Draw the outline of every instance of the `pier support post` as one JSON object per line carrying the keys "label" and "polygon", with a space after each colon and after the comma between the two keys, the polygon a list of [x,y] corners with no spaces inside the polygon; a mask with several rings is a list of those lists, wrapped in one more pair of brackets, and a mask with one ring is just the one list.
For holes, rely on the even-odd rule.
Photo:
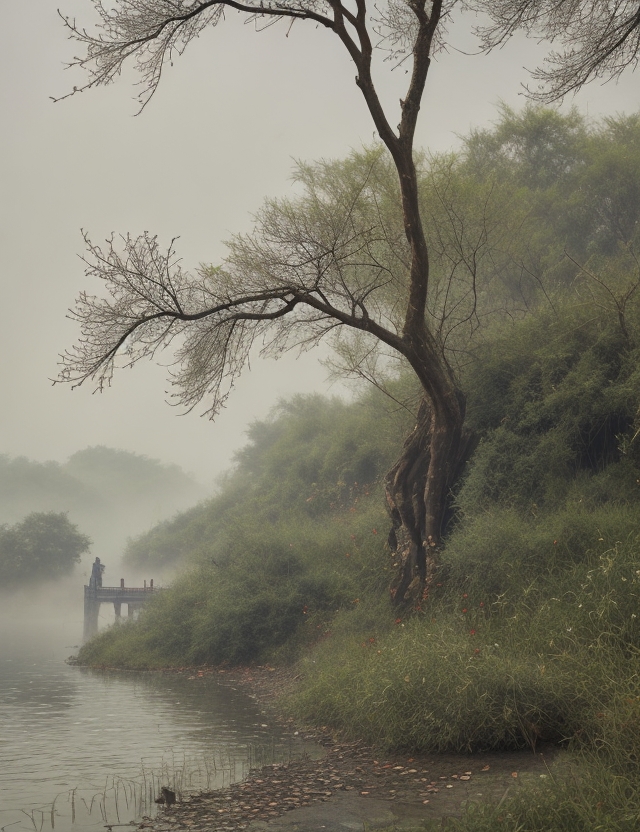
{"label": "pier support post", "polygon": [[95,635],[98,631],[100,604],[105,603],[113,603],[115,616],[115,623],[120,623],[122,618],[122,604],[127,604],[127,616],[129,620],[135,619],[137,614],[145,604],[160,589],[155,589],[153,579],[148,584],[146,580],[143,588],[125,587],[125,580],[121,578],[119,587],[105,587],[99,583],[96,576],[92,576],[89,585],[84,587],[84,628],[83,641],[87,641]]}
{"label": "pier support post", "polygon": [[97,599],[97,594],[94,588],[85,586],[84,591],[84,618],[83,641],[86,642],[96,634],[98,630],[98,622],[100,602]]}

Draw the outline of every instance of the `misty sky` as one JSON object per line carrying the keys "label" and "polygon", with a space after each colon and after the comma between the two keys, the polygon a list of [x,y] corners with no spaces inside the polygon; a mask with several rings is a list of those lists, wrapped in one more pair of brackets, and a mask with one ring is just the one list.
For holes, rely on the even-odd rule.
{"label": "misty sky", "polygon": [[[90,386],[72,392],[67,385],[51,386],[59,353],[73,342],[77,327],[64,316],[81,288],[93,289],[83,275],[81,227],[99,242],[111,232],[156,232],[164,242],[179,235],[178,250],[186,267],[220,260],[229,234],[250,228],[250,218],[265,196],[283,195],[290,186],[291,160],[342,156],[374,139],[373,126],[353,80],[355,74],[335,36],[309,25],[295,24],[287,38],[285,25],[257,33],[236,14],[192,44],[166,73],[155,98],[137,118],[133,72],[125,73],[118,83],[53,104],[50,100],[83,83],[84,77],[62,69],[75,52],[56,13],[56,7],[90,25],[94,18],[90,0],[0,0],[1,189],[1,276],[3,301],[0,452],[59,461],[86,445],[105,444],[177,463],[208,484],[226,466],[248,423],[266,415],[280,396],[326,389],[325,372],[314,352],[295,360],[256,362],[238,386],[225,412],[213,424],[195,414],[183,416],[166,404],[166,371],[146,363],[116,376],[112,390],[93,396]],[[535,45],[518,40],[490,57],[468,55],[475,48],[464,21],[450,32],[455,47],[433,64],[418,131],[417,146],[440,151],[457,145],[456,135],[495,120],[498,100],[521,107],[520,84],[540,53]],[[591,85],[573,102],[592,116],[637,111],[639,74],[605,86]],[[405,79],[403,68],[391,74],[384,64],[383,96],[395,106]]]}

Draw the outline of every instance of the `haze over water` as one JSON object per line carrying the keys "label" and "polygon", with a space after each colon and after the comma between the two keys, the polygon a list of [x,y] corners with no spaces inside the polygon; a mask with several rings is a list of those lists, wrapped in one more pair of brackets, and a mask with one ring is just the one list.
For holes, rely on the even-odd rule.
{"label": "haze over water", "polygon": [[72,580],[2,599],[0,661],[0,830],[54,829],[68,832],[103,828],[105,822],[128,822],[146,813],[155,814],[153,799],[162,785],[181,784],[187,789],[220,787],[247,774],[250,766],[302,753],[306,746],[269,723],[250,697],[210,679],[189,679],[173,675],[102,672],[68,666],[63,660],[74,652],[82,633],[82,575]]}

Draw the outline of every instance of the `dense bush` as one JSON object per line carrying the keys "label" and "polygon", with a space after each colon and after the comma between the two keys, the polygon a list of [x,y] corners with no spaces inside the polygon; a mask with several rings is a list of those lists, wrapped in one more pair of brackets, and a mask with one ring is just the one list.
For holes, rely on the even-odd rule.
{"label": "dense bush", "polygon": [[[248,430],[248,444],[236,454],[234,467],[221,482],[219,494],[212,500],[157,526],[129,543],[124,556],[134,565],[176,562],[185,556],[204,562],[226,563],[249,550],[235,547],[234,540],[241,529],[254,528],[258,540],[263,530],[278,529],[280,522],[293,525],[321,518],[328,522],[343,512],[354,514],[386,472],[397,454],[407,416],[388,413],[389,406],[381,393],[373,392],[361,397],[354,406],[337,399],[329,400],[319,396],[296,397],[279,405],[267,421],[254,423]],[[289,545],[291,531],[283,531]]]}
{"label": "dense bush", "polygon": [[380,480],[398,446],[400,431],[394,419],[384,419],[385,402],[380,394],[368,394],[353,405],[312,396],[281,404],[270,421],[253,425],[247,446],[237,455],[237,465],[222,484],[220,494],[212,500],[157,527],[129,544],[128,557],[136,563],[165,563],[179,554],[186,556],[189,567],[146,611],[136,626],[110,629],[82,649],[79,660],[124,666],[164,666],[177,663],[236,663],[272,659],[285,644],[290,657],[297,645],[312,644],[328,630],[328,623],[337,610],[351,607],[355,598],[386,591],[384,532],[386,522]]}
{"label": "dense bush", "polygon": [[45,580],[56,579],[71,572],[76,564],[80,562],[80,556],[89,549],[91,542],[89,537],[81,533],[75,525],[71,523],[65,513],[43,512],[34,512],[12,526],[4,525],[0,526],[0,586],[7,587]]}
{"label": "dense bush", "polygon": [[[576,310],[571,298],[564,298],[553,310],[508,327],[479,351],[468,375],[470,421],[484,437],[473,458],[466,480],[458,496],[458,506],[469,515],[496,504],[535,512],[548,507],[554,508],[572,492],[574,503],[582,499],[591,506],[600,502],[635,502],[640,495],[637,440],[632,441],[638,426],[638,403],[640,399],[640,347],[622,333],[616,317],[598,314],[596,305],[584,304]],[[632,315],[626,325],[640,331]]]}

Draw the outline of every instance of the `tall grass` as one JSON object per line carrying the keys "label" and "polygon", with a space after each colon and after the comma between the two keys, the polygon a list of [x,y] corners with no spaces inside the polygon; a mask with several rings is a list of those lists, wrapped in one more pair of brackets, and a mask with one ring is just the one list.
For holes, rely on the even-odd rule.
{"label": "tall grass", "polygon": [[[446,829],[452,832],[562,832],[634,832],[640,827],[640,783],[636,775],[616,770],[593,754],[578,753],[563,761],[562,773],[551,770],[551,775],[536,785],[526,785],[517,794],[496,805],[481,803],[469,806],[462,818],[447,818]],[[424,824],[421,829],[425,832],[442,828],[441,822]]]}
{"label": "tall grass", "polygon": [[421,612],[406,616],[365,604],[334,619],[331,636],[300,663],[303,680],[288,705],[302,721],[333,725],[348,736],[362,737],[389,750],[468,752],[538,747],[551,742],[567,749],[560,772],[533,788],[528,787],[499,806],[470,806],[462,820],[449,820],[448,828],[468,832],[502,829],[523,832],[629,832],[640,824],[640,542],[632,509],[610,506],[593,513],[557,512],[535,522],[503,510],[478,517],[451,537],[438,583]]}
{"label": "tall grass", "polygon": [[[620,543],[600,536],[579,561],[572,553],[572,544],[551,539],[545,549],[541,541],[553,529],[567,528],[564,514],[531,529],[528,552],[512,548],[515,531],[507,524],[489,524],[463,568],[458,562],[455,536],[444,568],[450,579],[437,587],[421,614],[393,620],[389,609],[386,628],[354,627],[362,613],[343,613],[334,620],[332,637],[303,661],[304,681],[292,704],[300,718],[326,723],[389,748],[469,752],[478,750],[535,747],[537,743],[576,740],[604,745],[602,730],[612,707],[618,712],[622,701],[636,702],[640,664],[640,540],[634,537]],[[585,515],[582,529],[574,522],[571,540],[588,539],[599,519]],[[505,558],[508,551],[520,553],[522,566]],[[507,537],[512,541],[502,552],[497,545]],[[527,568],[527,558],[536,560],[535,567]],[[471,533],[468,528],[461,534],[466,542]],[[497,547],[493,562],[488,556]]]}

